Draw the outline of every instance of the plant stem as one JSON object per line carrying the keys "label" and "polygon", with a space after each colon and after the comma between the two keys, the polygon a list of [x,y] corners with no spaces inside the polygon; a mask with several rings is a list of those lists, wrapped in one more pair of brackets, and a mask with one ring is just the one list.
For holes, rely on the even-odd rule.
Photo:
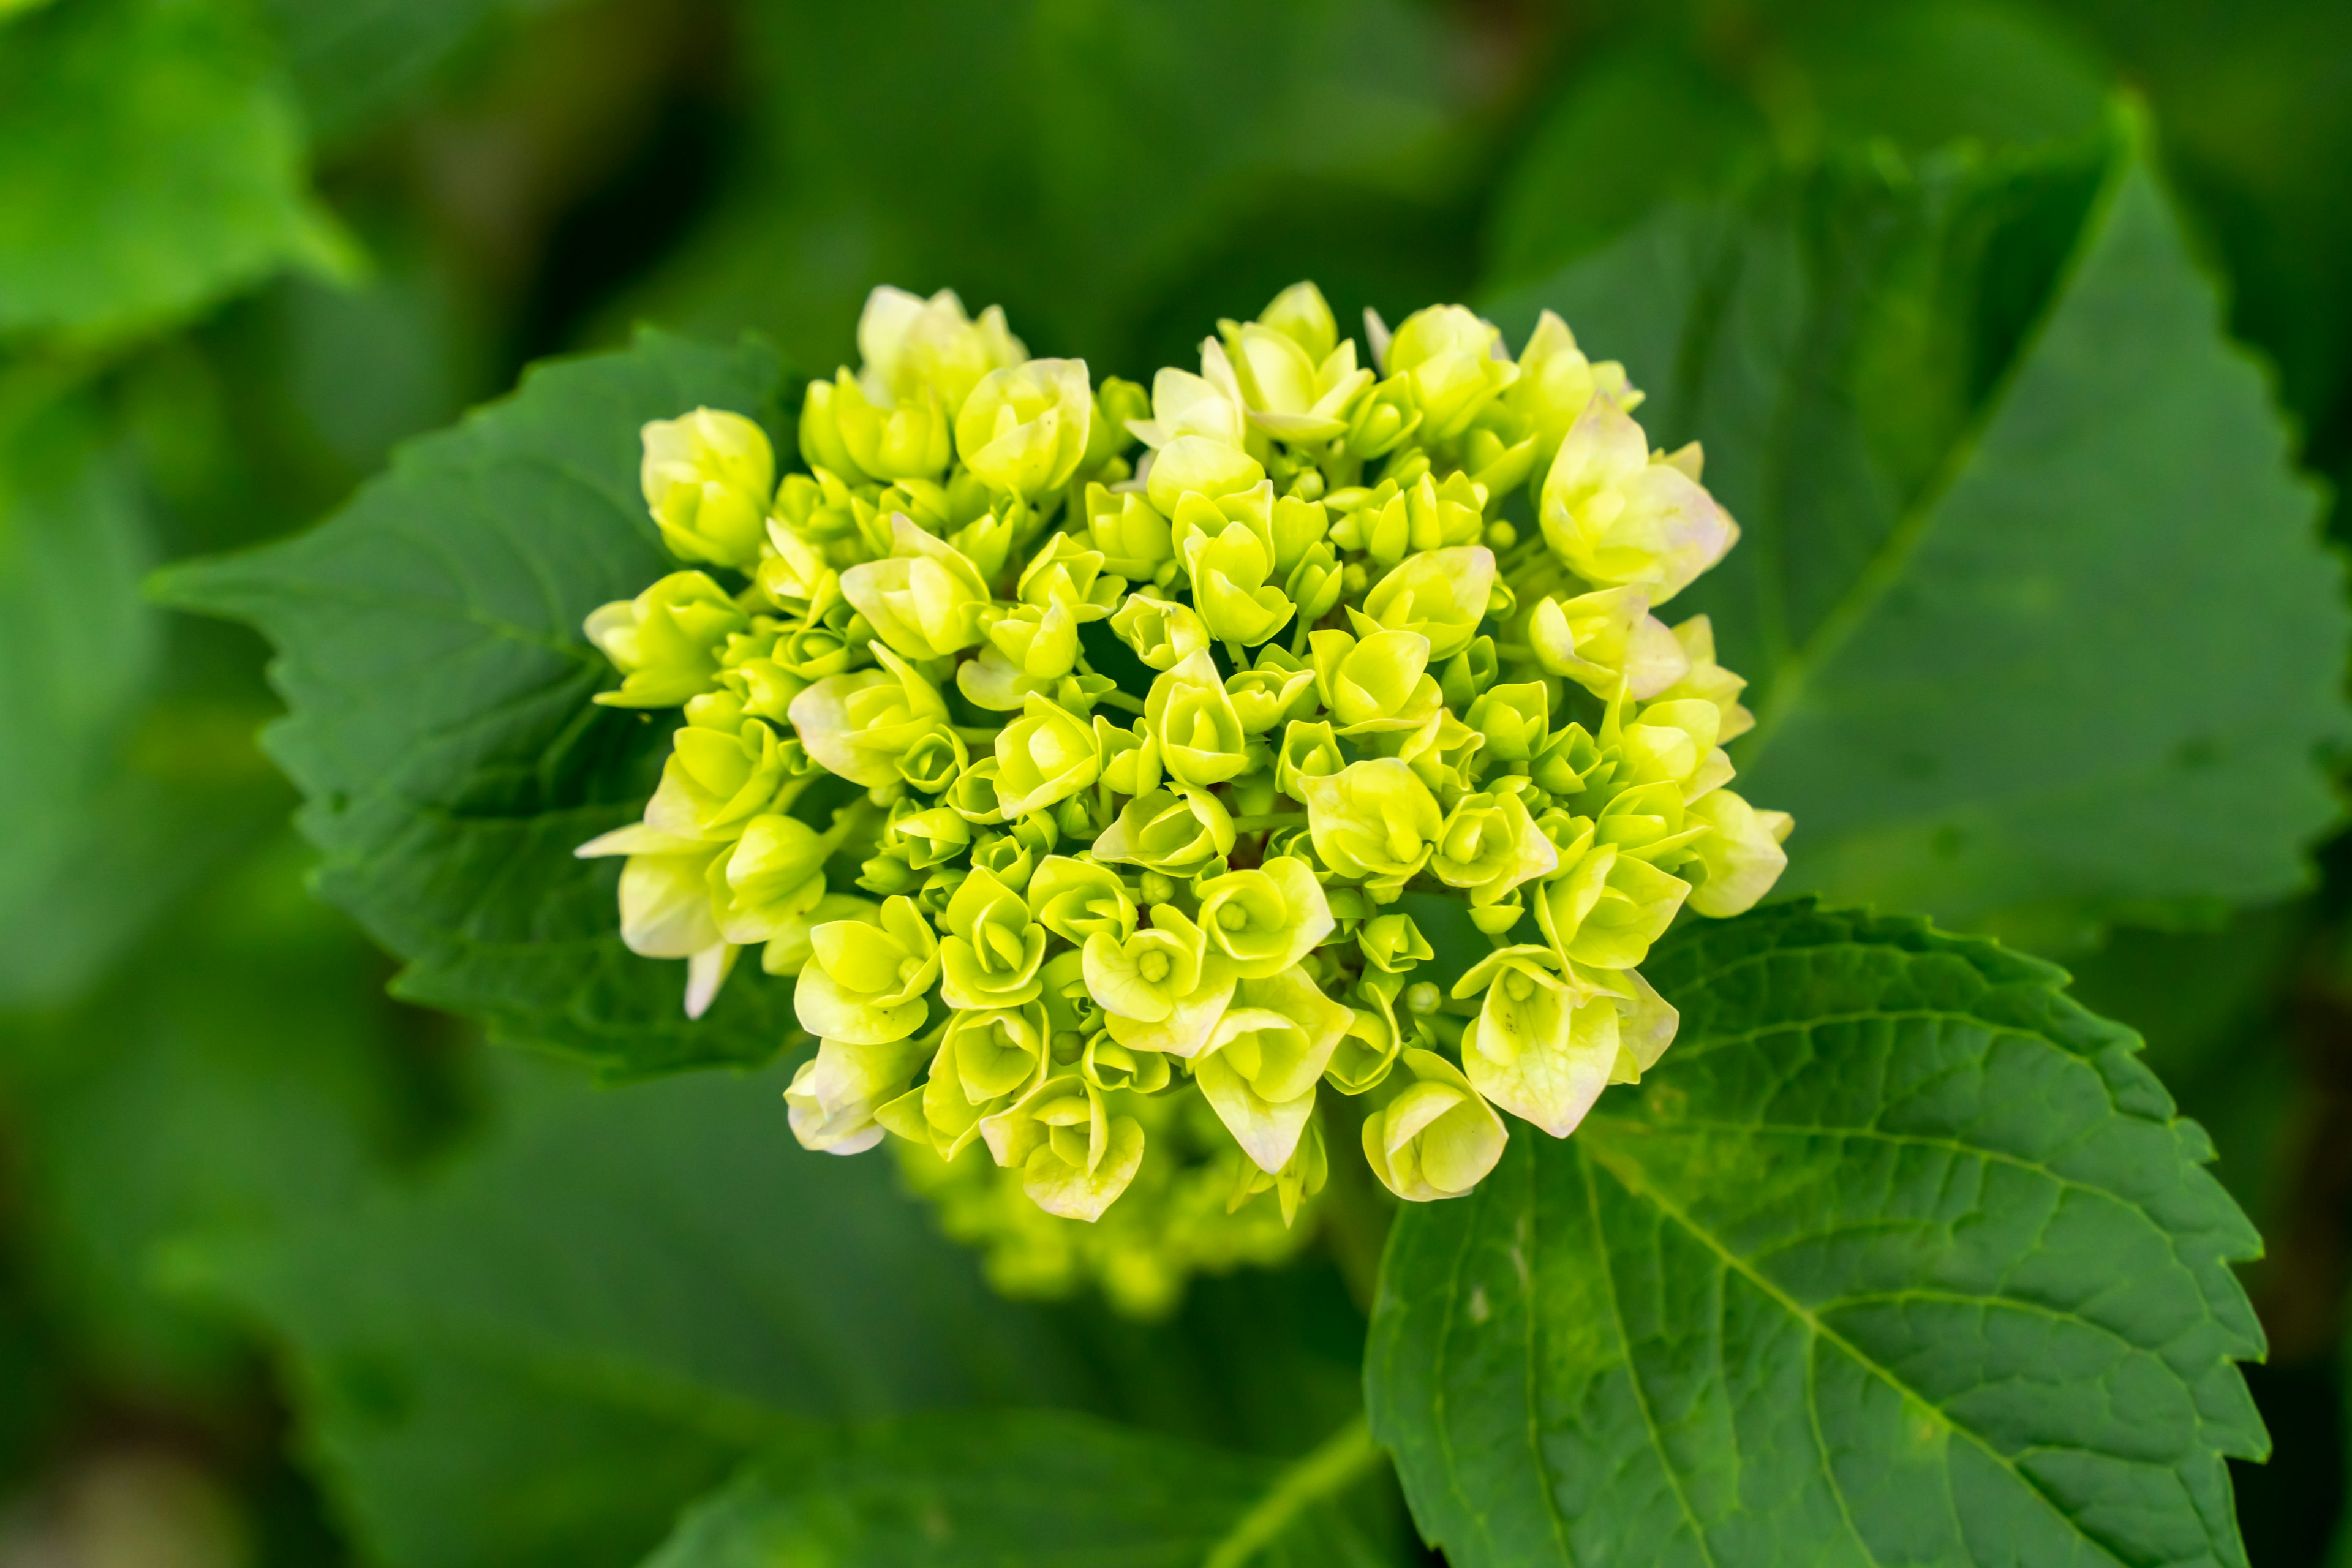
{"label": "plant stem", "polygon": [[1367,1418],[1360,1414],[1283,1472],[1265,1496],[1239,1519],[1204,1560],[1203,1568],[1239,1568],[1282,1534],[1309,1507],[1339,1494],[1378,1466],[1385,1456],[1370,1433]]}
{"label": "plant stem", "polygon": [[1123,690],[1115,689],[1099,694],[1096,700],[1138,715],[1143,714],[1148,710],[1145,701]]}
{"label": "plant stem", "polygon": [[1292,810],[1233,817],[1233,826],[1237,833],[1247,833],[1269,831],[1285,826],[1303,825],[1308,820],[1305,811]]}

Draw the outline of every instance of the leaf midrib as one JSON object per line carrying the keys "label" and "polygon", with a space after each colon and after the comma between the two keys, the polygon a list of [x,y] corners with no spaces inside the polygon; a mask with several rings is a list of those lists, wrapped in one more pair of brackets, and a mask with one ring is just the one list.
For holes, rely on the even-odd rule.
{"label": "leaf midrib", "polygon": [[[2018,339],[2015,350],[1979,405],[1964,421],[1917,494],[1904,509],[1864,563],[1809,631],[1774,668],[1771,687],[1757,708],[1755,727],[1739,743],[1742,771],[1756,768],[1775,735],[1801,700],[1811,677],[1854,634],[1906,573],[1947,499],[1976,459],[1987,433],[2003,412],[2099,242],[2137,154],[2136,147],[2114,153],[2048,291]],[[1787,597],[1781,582],[1759,576],[1780,599]],[[1785,625],[1785,604],[1776,607],[1768,619]]]}
{"label": "leaf midrib", "polygon": [[[1929,1412],[1943,1429],[1964,1439],[2048,1508],[2063,1528],[2089,1544],[2116,1568],[2129,1568],[2122,1558],[2071,1515],[2033,1479],[1977,1432],[1959,1422],[1946,1408],[1908,1385],[1730,1249],[1712,1233],[1644,1180],[1637,1163],[1612,1158],[1590,1141],[1577,1140],[1574,1148],[1579,1159],[1607,1173],[1630,1197],[1650,1205],[1717,1258],[1722,1265],[1759,1290],[1819,1340],[1833,1345],[1898,1395]],[[1844,1510],[1843,1489],[1822,1450],[1822,1471]],[[1809,1370],[1806,1379],[1809,1401],[1815,1381]],[[1856,1530],[1856,1539],[1867,1555],[1870,1550]]]}

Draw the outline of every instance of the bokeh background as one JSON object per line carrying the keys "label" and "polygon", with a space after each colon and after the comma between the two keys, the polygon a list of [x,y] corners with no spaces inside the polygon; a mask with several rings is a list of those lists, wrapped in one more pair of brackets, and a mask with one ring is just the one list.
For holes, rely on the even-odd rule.
{"label": "bokeh background", "polygon": [[[222,1290],[223,1257],[289,1234],[364,1247],[373,1194],[467,1158],[547,1086],[483,1050],[461,1023],[387,998],[390,966],[344,920],[307,898],[291,795],[254,740],[273,710],[257,638],[148,606],[139,583],[153,564],[298,530],[331,510],[399,443],[508,388],[529,360],[618,342],[641,320],[721,339],[756,330],[818,374],[848,356],[857,304],[878,280],[1003,304],[1031,347],[1132,377],[1190,357],[1204,327],[1311,275],[1342,313],[1493,297],[1603,246],[1655,210],[1837,149],[2019,148],[2094,135],[2120,91],[2147,106],[2163,164],[2240,338],[2266,360],[2308,467],[2339,487],[2352,468],[2352,7],[2338,0],[1591,4],[1483,0],[0,0],[0,1568],[217,1568],[362,1560],[305,1469],[295,1394],[367,1404],[367,1385],[291,1389],[255,1291]],[[2251,1375],[2279,1451],[2239,1478],[2242,1518],[2257,1568],[2342,1562],[2344,1306],[2352,1209],[2352,849],[2336,845],[2305,898],[2169,931],[2125,930],[2063,952],[2086,1002],[2144,1030],[2158,1072],[2221,1146],[2221,1173],[2269,1240],[2251,1276],[2273,1352]]]}

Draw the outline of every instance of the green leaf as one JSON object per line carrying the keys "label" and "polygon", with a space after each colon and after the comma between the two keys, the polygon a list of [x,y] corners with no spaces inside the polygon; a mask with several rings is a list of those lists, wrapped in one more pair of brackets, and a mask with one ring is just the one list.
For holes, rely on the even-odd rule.
{"label": "green leaf", "polygon": [[403,998],[482,1016],[502,1037],[577,1053],[616,1073],[646,1073],[719,1061],[765,1062],[793,1027],[789,982],[740,974],[699,1022],[683,1015],[683,965],[636,957],[619,942],[615,861],[576,861],[574,847],[640,814],[669,747],[667,724],[589,703],[611,672],[579,631],[586,613],[671,571],[638,494],[639,426],[704,404],[760,416],[772,405],[782,377],[772,355],[749,346],[727,352],[649,333],[632,351],[539,367],[512,396],[397,453],[391,468],[320,529],[248,554],[169,569],[158,590],[178,605],[251,620],[277,645],[273,676],[290,710],[266,743],[307,797],[299,825],[323,854],[316,889],[408,963],[395,985]]}
{"label": "green leaf", "polygon": [[223,0],[73,0],[11,22],[0,58],[0,334],[30,331],[116,331],[188,311],[296,260],[338,265],[342,243],[308,195],[299,117],[277,69],[269,40],[240,6]]}
{"label": "green leaf", "polygon": [[1712,613],[1725,662],[1749,677],[1758,730],[1733,748],[1744,794],[1797,816],[1786,889],[1904,908],[2055,941],[2106,917],[2274,899],[2306,881],[2304,847],[2339,819],[2318,753],[2346,735],[2342,572],[2316,536],[2317,494],[2296,472],[2258,369],[2221,334],[2217,309],[2128,121],[2102,170],[2066,159],[1901,168],[1842,163],[1726,205],[1674,208],[1609,250],[1501,303],[1514,328],[1549,304],[1652,392],[1642,416],[1660,445],[1704,441],[1708,481],[1747,531],[1738,548],[1671,611]]}
{"label": "green leaf", "polygon": [[1391,281],[1403,257],[1425,244],[1446,247],[1445,279],[1458,276],[1471,227],[1445,201],[1463,97],[1444,68],[1445,39],[1425,8],[1396,0],[1302,0],[1273,7],[1241,0],[1134,0],[1118,5],[991,0],[944,7],[920,0],[878,0],[854,5],[781,0],[749,10],[741,63],[767,111],[715,215],[630,309],[711,335],[752,327],[773,335],[797,363],[825,369],[850,354],[857,308],[875,284],[956,289],[973,309],[1000,302],[1030,346],[1149,379],[1152,364],[1196,359],[1200,336],[1218,316],[1254,312],[1278,289],[1313,271],[1344,307],[1358,278]]}
{"label": "green leaf", "polygon": [[422,1191],[388,1194],[358,1212],[320,1213],[278,1237],[212,1243],[183,1261],[184,1274],[253,1310],[289,1344],[309,1445],[377,1559],[412,1568],[589,1568],[629,1563],[658,1540],[680,1505],[711,1487],[756,1447],[809,1420],[872,1419],[904,1409],[987,1398],[1053,1403],[1072,1386],[1032,1315],[989,1296],[967,1257],[933,1235],[921,1210],[898,1196],[887,1160],[814,1157],[794,1147],[782,1124],[781,1072],[752,1078],[701,1074],[609,1092],[549,1079],[472,1157]]}
{"label": "green leaf", "polygon": [[[1124,1568],[1370,1568],[1422,1560],[1378,1481],[1386,1466],[1359,1421],[1294,1467],[1142,1434],[1074,1415],[994,1413],[917,1418],[832,1438],[786,1443],[690,1514],[645,1568],[758,1568],[779,1563],[855,1563],[862,1568],[1000,1568],[1116,1563]],[[1343,1506],[1349,1489],[1373,1493],[1370,1505]]]}
{"label": "green leaf", "polygon": [[41,369],[22,367],[0,382],[0,819],[10,826],[0,840],[0,1008],[50,1006],[70,1000],[159,913],[277,809],[265,771],[220,753],[250,745],[239,735],[224,747],[205,732],[207,716],[158,700],[178,679],[159,615],[141,598],[140,581],[154,549],[153,521],[134,469],[91,398],[57,390]]}
{"label": "green leaf", "polygon": [[1738,45],[1703,20],[1677,21],[1670,11],[1643,17],[1633,40],[1578,66],[1503,182],[1496,201],[1489,263],[1490,279],[1535,279],[1616,237],[1670,200],[1712,197],[1771,150],[1883,138],[1916,153],[1958,142],[2003,149],[2082,137],[2097,128],[2113,72],[2046,19],[2017,7],[1981,0],[1884,0],[1869,6],[1785,7],[1747,17]]}
{"label": "green leaf", "polygon": [[373,127],[436,79],[446,67],[496,22],[526,9],[517,0],[268,0],[267,7],[286,48],[289,66],[312,133],[324,142],[342,142]]}
{"label": "green leaf", "polygon": [[87,1368],[142,1391],[215,1396],[249,1373],[248,1344],[215,1313],[197,1310],[157,1288],[157,1259],[177,1238],[202,1232],[251,1230],[352,1200],[415,1131],[415,1048],[379,987],[382,960],[345,921],[306,897],[300,886],[299,848],[281,827],[282,842],[209,887],[138,950],[113,984],[65,1012],[0,1018],[0,1081],[21,1176],[24,1249]]}
{"label": "green leaf", "polygon": [[1643,970],[1683,1014],[1681,1038],[1638,1088],[1612,1089],[1569,1141],[1517,1129],[1505,1162],[1472,1197],[1406,1209],[1391,1238],[1366,1367],[1374,1432],[1391,1448],[1421,1527],[1460,1568],[1503,1563],[2242,1563],[2223,1456],[2261,1457],[2268,1447],[2234,1360],[2260,1355],[2263,1338],[2228,1263],[2255,1255],[2258,1237],[2202,1165],[2210,1147],[2137,1058],[2137,1037],[2071,1003],[2053,966],[1921,923],[1789,906],[1678,932]]}

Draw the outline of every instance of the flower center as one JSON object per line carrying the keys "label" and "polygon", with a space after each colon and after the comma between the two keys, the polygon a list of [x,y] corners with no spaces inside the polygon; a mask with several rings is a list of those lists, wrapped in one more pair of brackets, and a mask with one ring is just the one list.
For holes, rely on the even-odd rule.
{"label": "flower center", "polygon": [[1512,972],[1505,977],[1503,983],[1507,997],[1515,1002],[1525,1002],[1534,991],[1533,982],[1523,973]]}
{"label": "flower center", "polygon": [[1154,949],[1146,952],[1139,959],[1137,965],[1138,973],[1148,983],[1159,984],[1166,980],[1171,969],[1171,961],[1165,952]]}
{"label": "flower center", "polygon": [[1218,922],[1227,931],[1237,931],[1243,929],[1249,923],[1247,912],[1237,903],[1228,902],[1218,911]]}

